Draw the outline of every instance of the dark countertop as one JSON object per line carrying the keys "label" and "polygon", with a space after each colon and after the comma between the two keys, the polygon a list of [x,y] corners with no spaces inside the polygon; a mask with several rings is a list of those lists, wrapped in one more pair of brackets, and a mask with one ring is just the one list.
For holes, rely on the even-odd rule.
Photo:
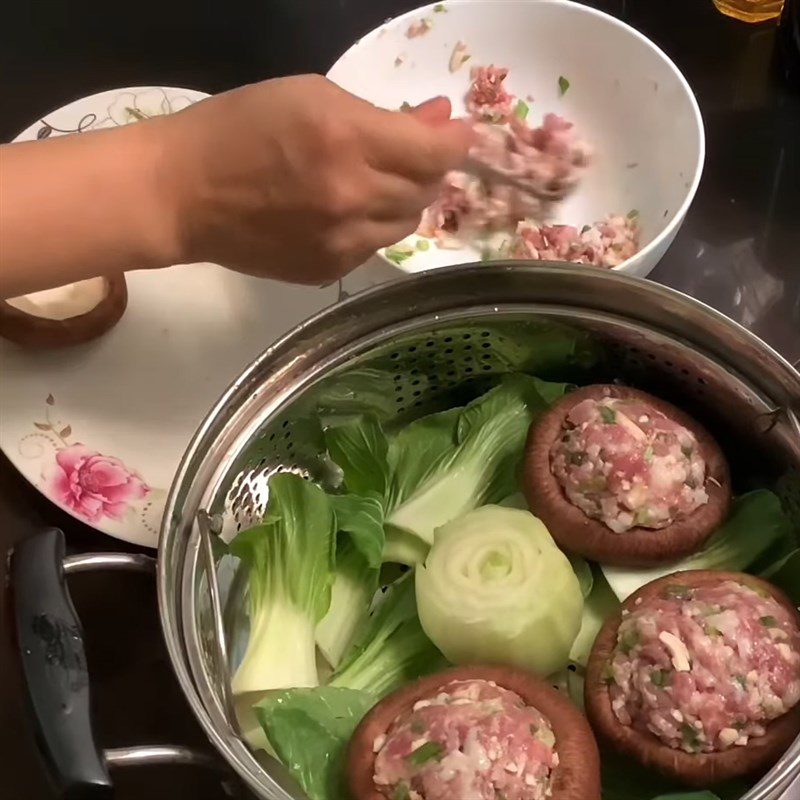
{"label": "dark countertop", "polygon": [[[721,17],[708,0],[606,0],[592,3],[625,19],[659,44],[677,62],[697,94],[707,129],[708,155],[701,187],[678,238],[651,277],[707,302],[750,328],[793,361],[800,359],[800,92],[782,82],[774,62],[775,25],[750,26]],[[41,1],[4,8],[0,37],[0,139],[9,140],[38,116],[81,95],[119,86],[156,84],[184,86],[213,92],[266,77],[308,71],[325,72],[345,46],[384,19],[418,3],[386,0],[229,0],[225,3],[140,0],[134,7],[97,0]],[[159,629],[153,580],[139,575],[83,575],[69,581],[75,604],[84,623],[99,735],[105,746],[164,742],[204,745],[204,737],[188,711],[169,668]],[[6,623],[0,657],[0,796],[14,800],[53,800],[36,754],[31,729],[23,711],[18,678]],[[33,532],[39,523],[61,526],[71,551],[129,549],[86,528],[44,501],[0,456],[0,551]],[[224,797],[217,783],[198,770],[165,768],[121,771],[117,783],[119,800],[216,799]]]}

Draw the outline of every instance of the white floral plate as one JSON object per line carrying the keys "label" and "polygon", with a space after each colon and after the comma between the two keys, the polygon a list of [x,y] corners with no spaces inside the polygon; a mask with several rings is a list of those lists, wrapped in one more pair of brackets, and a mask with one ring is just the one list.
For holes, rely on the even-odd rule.
{"label": "white floral plate", "polygon": [[[132,543],[155,547],[165,498],[179,460],[197,425],[227,386],[245,366],[284,332],[336,300],[342,290],[341,284],[319,289],[296,287],[239,275],[209,264],[127,274],[129,297],[127,310],[116,328],[85,346],[43,353],[28,352],[0,339],[0,448],[25,478],[58,506],[100,531]],[[123,124],[156,114],[169,113],[207,96],[199,92],[170,88],[129,88],[92,95],[48,114],[17,137],[17,142]]]}

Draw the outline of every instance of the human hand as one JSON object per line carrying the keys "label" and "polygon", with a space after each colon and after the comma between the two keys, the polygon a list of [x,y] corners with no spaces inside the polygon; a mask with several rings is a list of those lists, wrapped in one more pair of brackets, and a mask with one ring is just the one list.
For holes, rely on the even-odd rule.
{"label": "human hand", "polygon": [[318,284],[336,279],[364,261],[379,247],[392,244],[416,230],[422,210],[436,198],[443,174],[463,163],[473,134],[464,123],[450,120],[450,102],[440,97],[408,113],[383,111],[353,96],[321,76],[308,75],[263,82],[222,94],[168,117],[152,121],[151,133],[160,139],[164,162],[161,190],[173,212],[179,261],[212,261],[245,273],[299,283]]}

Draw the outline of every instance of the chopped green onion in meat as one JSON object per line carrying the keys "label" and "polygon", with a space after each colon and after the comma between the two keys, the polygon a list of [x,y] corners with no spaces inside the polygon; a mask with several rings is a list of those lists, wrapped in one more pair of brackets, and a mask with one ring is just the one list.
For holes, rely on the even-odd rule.
{"label": "chopped green onion in meat", "polygon": [[612,408],[605,406],[600,406],[599,411],[603,422],[607,424],[612,424],[616,423],[616,412]]}
{"label": "chopped green onion in meat", "polygon": [[669,670],[659,669],[653,671],[651,674],[651,681],[653,685],[662,688],[668,686],[671,681],[671,673]]}
{"label": "chopped green onion in meat", "polygon": [[432,760],[440,760],[444,752],[444,748],[439,742],[429,741],[421,745],[411,752],[408,758],[409,762],[415,766],[420,766]]}
{"label": "chopped green onion in meat", "polygon": [[399,783],[395,789],[392,796],[392,800],[409,800],[410,795],[408,785],[405,783]]}

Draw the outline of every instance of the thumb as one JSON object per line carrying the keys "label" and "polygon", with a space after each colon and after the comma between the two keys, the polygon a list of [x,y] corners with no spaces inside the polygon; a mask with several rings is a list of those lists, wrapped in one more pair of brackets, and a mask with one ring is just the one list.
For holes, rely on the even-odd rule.
{"label": "thumb", "polygon": [[432,125],[438,125],[448,121],[450,118],[452,110],[451,102],[447,97],[439,96],[430,99],[415,107],[409,112],[413,117],[421,122]]}

